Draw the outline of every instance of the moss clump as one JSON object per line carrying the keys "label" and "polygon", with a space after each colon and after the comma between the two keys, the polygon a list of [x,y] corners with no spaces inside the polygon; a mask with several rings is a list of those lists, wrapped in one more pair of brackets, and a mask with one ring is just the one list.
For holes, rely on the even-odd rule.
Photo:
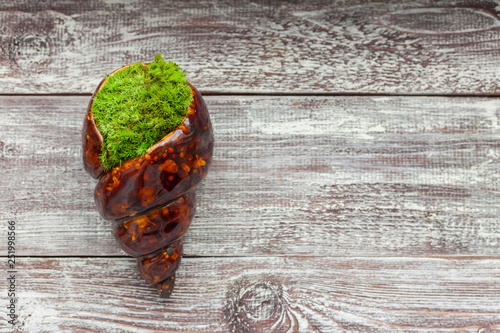
{"label": "moss clump", "polygon": [[157,54],[154,61],[147,65],[140,63],[134,64],[108,77],[94,98],[91,109],[98,129],[103,137],[102,152],[100,160],[106,171],[120,164],[129,159],[144,155],[147,150],[182,122],[187,113],[188,107],[192,99],[192,91],[185,78],[185,73],[173,62],[165,62],[161,54]]}

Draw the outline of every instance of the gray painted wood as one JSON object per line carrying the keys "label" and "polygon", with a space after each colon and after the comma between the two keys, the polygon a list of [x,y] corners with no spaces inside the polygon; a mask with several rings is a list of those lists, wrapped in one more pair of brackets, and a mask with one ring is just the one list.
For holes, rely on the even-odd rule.
{"label": "gray painted wood", "polygon": [[[6,221],[16,220],[17,287],[19,324],[13,328],[6,324],[6,278],[0,280],[0,332],[457,332],[500,333],[500,223],[500,161],[499,136],[500,98],[380,96],[384,95],[500,95],[499,0],[377,1],[175,1],[3,1],[0,6],[0,95],[0,118],[0,257],[5,260]],[[156,52],[181,64],[191,82],[205,93],[217,137],[213,168],[198,191],[198,211],[184,242],[186,256],[177,274],[176,288],[170,300],[161,300],[139,275],[134,259],[123,256],[111,235],[111,224],[98,216],[92,200],[94,181],[82,171],[80,133],[89,96],[66,96],[62,94],[90,94],[105,74],[127,63],[151,60]]]}
{"label": "gray painted wood", "polygon": [[188,74],[188,79],[203,92],[305,93],[468,94],[499,94],[500,58],[500,26],[498,16],[499,1],[451,0],[425,1],[283,1],[141,1],[3,1],[0,7],[0,81],[0,93],[91,93],[104,75],[125,64],[138,61],[150,61],[156,52],[163,52],[166,58],[178,62]]}
{"label": "gray painted wood", "polygon": [[[185,238],[185,254],[189,256],[265,256],[269,255],[344,256],[498,256],[500,236],[500,133],[499,128],[500,100],[495,98],[395,97],[334,97],[210,96],[206,98],[214,126],[216,144],[212,168],[199,190],[197,214]],[[80,132],[89,97],[55,96],[0,96],[1,194],[0,208],[2,223],[14,218],[18,225],[18,249],[20,255],[123,256],[111,235],[111,223],[99,217],[93,203],[94,180],[82,170]],[[6,228],[1,227],[0,237],[5,238]],[[5,251],[5,243],[1,242],[0,252]]]}
{"label": "gray painted wood", "polygon": [[[177,274],[176,288],[170,300],[159,299],[153,290],[145,284],[136,269],[134,259],[120,258],[22,258],[18,264],[19,302],[19,323],[17,332],[170,332],[175,331],[202,332],[465,332],[500,332],[500,259],[354,258],[317,258],[309,257],[269,258],[185,258]],[[0,311],[0,332],[9,332],[4,325],[4,311]],[[0,286],[3,291],[6,280],[1,279]],[[4,309],[5,297],[1,297],[0,304]]]}

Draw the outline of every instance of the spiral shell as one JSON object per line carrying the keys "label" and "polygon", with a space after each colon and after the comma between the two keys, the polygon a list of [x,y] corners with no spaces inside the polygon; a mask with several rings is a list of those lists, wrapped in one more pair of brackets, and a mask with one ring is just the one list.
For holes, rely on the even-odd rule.
{"label": "spiral shell", "polygon": [[[93,97],[89,104],[84,122],[82,136],[84,169],[93,177],[99,179],[94,197],[97,208],[103,218],[114,221],[113,233],[123,250],[137,259],[140,272],[148,283],[157,287],[159,294],[163,297],[168,297],[172,291],[175,279],[175,272],[180,263],[182,255],[182,243],[181,238],[188,228],[195,213],[195,196],[194,189],[206,176],[211,161],[214,141],[212,128],[207,108],[202,96],[190,83],[193,98],[182,124],[166,135],[149,149],[144,156],[133,158],[105,173],[98,157],[101,153],[102,137],[97,127],[91,111]],[[106,78],[99,85],[94,94],[100,89]],[[124,66],[110,74],[111,75],[128,66]]]}

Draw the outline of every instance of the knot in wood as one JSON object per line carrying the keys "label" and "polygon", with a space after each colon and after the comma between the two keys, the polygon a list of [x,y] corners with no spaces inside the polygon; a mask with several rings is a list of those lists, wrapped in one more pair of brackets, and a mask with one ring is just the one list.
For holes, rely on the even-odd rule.
{"label": "knot in wood", "polygon": [[2,142],[0,142],[0,152],[2,157],[9,156],[19,156],[21,152],[19,147],[17,145],[13,144],[8,144],[6,145]]}
{"label": "knot in wood", "polygon": [[269,279],[261,281],[251,281],[244,279],[236,282],[228,293],[228,299],[226,309],[226,314],[232,331],[241,333],[260,332],[280,332],[288,330],[289,322],[288,317],[289,303],[288,298],[281,285]]}
{"label": "knot in wood", "polygon": [[38,65],[46,62],[49,60],[50,52],[50,47],[49,38],[45,35],[35,32],[30,32],[25,34],[12,37],[9,47],[9,53],[10,59],[22,67],[26,67],[27,68],[34,65]]}
{"label": "knot in wood", "polygon": [[[7,11],[0,11],[0,21],[3,23],[0,29],[0,39],[5,45],[5,50],[11,63],[12,63],[23,69],[23,71],[16,72],[15,76],[20,75],[31,76],[40,72],[43,67],[52,62],[58,53],[70,51],[73,45],[81,39],[81,28],[70,16],[58,11],[48,10],[44,10],[37,12]],[[61,66],[66,64],[61,60],[58,64]]]}

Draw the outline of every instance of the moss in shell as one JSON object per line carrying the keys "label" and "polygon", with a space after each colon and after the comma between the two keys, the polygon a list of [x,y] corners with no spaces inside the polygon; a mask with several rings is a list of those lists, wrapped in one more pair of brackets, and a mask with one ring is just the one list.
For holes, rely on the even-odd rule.
{"label": "moss in shell", "polygon": [[180,70],[179,66],[172,62],[165,62],[161,54],[157,54],[154,61],[148,64],[137,63],[123,69],[109,76],[94,97],[91,109],[98,129],[103,137],[102,152],[99,158],[106,171],[130,159],[144,155],[149,148],[182,123],[187,113],[192,98],[192,91],[185,78],[185,73]]}

